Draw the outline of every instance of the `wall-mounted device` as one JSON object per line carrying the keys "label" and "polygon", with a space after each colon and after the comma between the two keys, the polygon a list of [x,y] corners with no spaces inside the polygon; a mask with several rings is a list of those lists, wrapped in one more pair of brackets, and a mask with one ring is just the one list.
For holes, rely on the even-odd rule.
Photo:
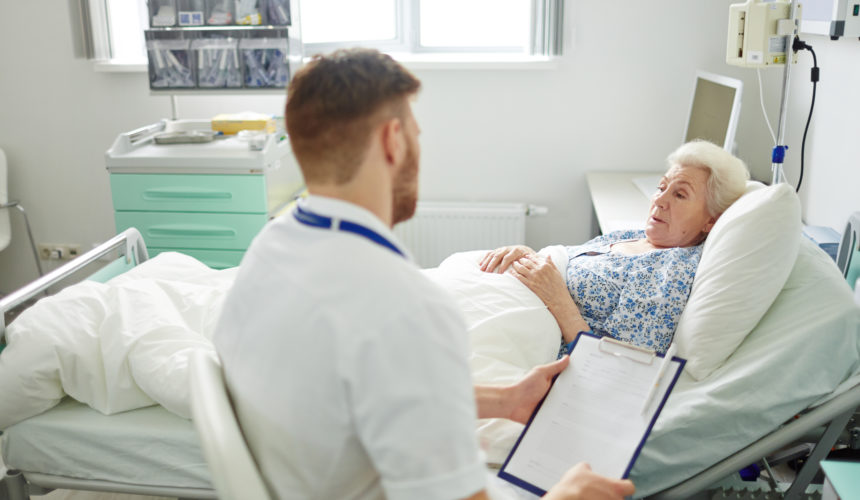
{"label": "wall-mounted device", "polygon": [[[791,1],[787,0],[748,0],[743,3],[730,5],[727,42],[726,62],[731,65],[747,67],[765,67],[785,64],[787,51],[792,53],[792,62],[796,64],[797,56],[787,44],[786,36],[795,33],[796,24],[791,15]],[[802,6],[797,4],[796,20],[801,20]]]}
{"label": "wall-mounted device", "polygon": [[828,35],[834,40],[840,37],[860,37],[860,0],[804,0],[804,15],[800,27],[802,33],[822,35]]}

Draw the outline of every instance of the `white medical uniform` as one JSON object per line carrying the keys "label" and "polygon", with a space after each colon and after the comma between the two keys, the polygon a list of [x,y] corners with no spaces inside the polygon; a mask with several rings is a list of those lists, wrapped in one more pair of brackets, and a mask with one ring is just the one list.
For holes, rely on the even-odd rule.
{"label": "white medical uniform", "polygon": [[[467,359],[468,339],[459,311],[445,292],[426,279],[409,258],[357,234],[303,224],[291,212],[269,223],[253,242],[242,263],[235,284],[225,300],[222,316],[213,339],[224,365],[228,385],[249,444],[267,482],[279,499],[454,499],[468,497],[485,487],[486,475],[475,433],[476,407]],[[392,232],[375,215],[358,206],[335,199],[311,196],[299,205],[309,213],[359,223],[403,251]]]}

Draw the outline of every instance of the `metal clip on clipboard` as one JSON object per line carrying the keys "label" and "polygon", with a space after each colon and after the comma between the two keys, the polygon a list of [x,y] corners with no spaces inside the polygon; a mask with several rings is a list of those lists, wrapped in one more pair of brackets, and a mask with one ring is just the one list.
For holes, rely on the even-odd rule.
{"label": "metal clip on clipboard", "polygon": [[597,349],[604,353],[613,355],[619,357],[625,357],[635,362],[647,365],[651,365],[656,357],[656,352],[652,350],[624,343],[620,341],[607,337],[601,337]]}

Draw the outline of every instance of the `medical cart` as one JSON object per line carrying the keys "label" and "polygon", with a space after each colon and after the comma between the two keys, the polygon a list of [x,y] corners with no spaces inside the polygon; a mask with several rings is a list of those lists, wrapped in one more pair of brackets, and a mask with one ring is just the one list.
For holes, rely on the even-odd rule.
{"label": "medical cart", "polygon": [[213,268],[222,269],[238,265],[251,241],[269,219],[276,215],[303,190],[303,180],[284,132],[228,135],[215,135],[213,141],[197,143],[168,143],[176,136],[209,140],[214,134],[209,120],[163,120],[158,123],[119,135],[106,153],[117,233],[134,226],[141,232],[152,256],[164,251],[178,251],[192,256]]}

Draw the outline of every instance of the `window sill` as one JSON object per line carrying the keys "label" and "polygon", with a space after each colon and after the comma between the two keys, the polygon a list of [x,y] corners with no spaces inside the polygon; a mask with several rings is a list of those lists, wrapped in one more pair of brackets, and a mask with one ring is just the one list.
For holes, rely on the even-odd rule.
{"label": "window sill", "polygon": [[95,72],[116,72],[120,73],[137,72],[147,72],[147,63],[145,60],[141,61],[129,61],[107,60],[102,60],[100,61],[93,61],[93,67]]}
{"label": "window sill", "polygon": [[[392,56],[410,70],[550,70],[557,69],[559,64],[559,57],[500,54],[479,54],[441,53],[429,54],[401,53],[391,53]],[[99,72],[118,73],[147,72],[147,61],[127,61],[105,60],[93,62],[94,71]]]}
{"label": "window sill", "polygon": [[558,69],[559,57],[500,54],[491,54],[471,53],[467,54],[453,53],[437,53],[431,54],[409,53],[392,53],[391,55],[410,70],[547,70]]}

